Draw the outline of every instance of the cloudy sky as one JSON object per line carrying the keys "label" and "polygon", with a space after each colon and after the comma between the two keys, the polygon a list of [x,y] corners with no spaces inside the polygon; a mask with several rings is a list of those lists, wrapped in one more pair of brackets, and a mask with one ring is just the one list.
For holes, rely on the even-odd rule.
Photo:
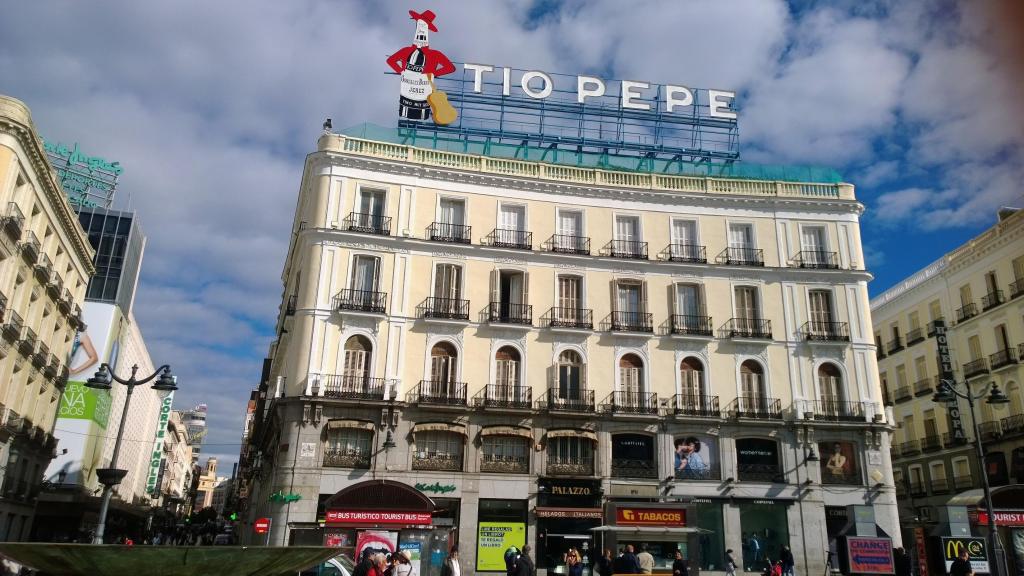
{"label": "cloudy sky", "polygon": [[235,461],[248,391],[257,384],[281,296],[280,277],[304,155],[313,150],[324,117],[331,116],[337,129],[367,121],[393,126],[397,78],[385,75],[384,57],[411,40],[413,28],[407,9],[434,9],[440,31],[431,41],[455,60],[701,87],[729,87],[739,92],[741,155],[747,161],[824,165],[838,169],[867,206],[862,228],[875,294],[992,224],[999,205],[1024,205],[1024,70],[1024,3],[1012,1],[817,1],[747,0],[429,2],[294,0],[57,1],[9,2],[0,21],[0,91],[26,101],[44,138],[80,143],[84,151],[122,162],[119,205],[137,209],[149,241],[135,310],[155,362],[171,362],[180,378],[179,406],[208,402],[211,430],[205,452]]}

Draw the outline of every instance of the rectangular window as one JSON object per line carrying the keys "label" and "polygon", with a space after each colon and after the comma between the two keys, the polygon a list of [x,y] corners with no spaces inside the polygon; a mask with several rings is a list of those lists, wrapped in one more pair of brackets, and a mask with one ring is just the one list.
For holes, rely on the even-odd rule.
{"label": "rectangular window", "polygon": [[927,363],[925,357],[919,357],[915,359],[915,370],[916,376],[918,381],[923,380],[928,378],[928,374]]}
{"label": "rectangular window", "polygon": [[901,364],[896,367],[896,371],[897,385],[900,388],[907,386],[908,383],[907,378],[905,365]]}
{"label": "rectangular window", "polygon": [[499,220],[498,227],[503,230],[522,231],[526,231],[526,211],[525,206],[502,204],[499,213]]}
{"label": "rectangular window", "polygon": [[971,286],[968,284],[961,287],[959,291],[961,306],[966,306],[969,304],[973,303],[973,299]]}
{"label": "rectangular window", "polygon": [[756,288],[747,286],[738,286],[734,288],[735,302],[735,314],[737,318],[745,320],[756,320],[760,318],[760,314]]}
{"label": "rectangular window", "polygon": [[760,572],[771,563],[779,558],[781,546],[789,541],[788,506],[784,504],[754,503],[750,504],[739,504],[740,527],[741,533],[747,535],[742,548],[743,569],[748,572]]}
{"label": "rectangular window", "polygon": [[971,360],[979,360],[982,356],[982,350],[981,346],[980,339],[977,335],[973,335],[968,338],[968,347]]}
{"label": "rectangular window", "polygon": [[812,322],[812,327],[817,330],[828,330],[833,322],[832,309],[831,291],[827,290],[812,290],[809,292],[810,314],[810,318]]}
{"label": "rectangular window", "polygon": [[350,284],[351,289],[357,291],[372,292],[377,290],[379,275],[380,259],[372,256],[359,255],[354,258],[353,265],[353,271]]}
{"label": "rectangular window", "polygon": [[923,423],[926,437],[934,437],[938,434],[936,421],[935,418],[935,409],[929,409],[924,412],[924,418]]}
{"label": "rectangular window", "polygon": [[940,301],[936,300],[929,303],[929,312],[930,320],[933,321],[943,317]]}
{"label": "rectangular window", "polygon": [[998,284],[996,275],[995,271],[989,271],[984,275],[986,286],[986,292],[990,294],[998,290]]}
{"label": "rectangular window", "polygon": [[626,282],[620,282],[617,287],[617,294],[616,311],[623,313],[628,316],[633,315],[637,315],[644,311],[642,297],[642,287],[640,283]]}
{"label": "rectangular window", "polygon": [[357,212],[368,216],[379,217],[383,216],[385,211],[385,193],[383,190],[363,188],[359,190],[359,197],[357,201]]}
{"label": "rectangular window", "polygon": [[558,277],[558,306],[561,310],[566,311],[571,314],[582,308],[582,279],[578,276],[572,276],[566,275]]}
{"label": "rectangular window", "polygon": [[460,226],[465,225],[465,203],[463,199],[441,198],[439,205],[439,222],[443,224]]}
{"label": "rectangular window", "polygon": [[673,220],[672,225],[672,240],[673,244],[685,246],[695,246],[699,244],[699,240],[697,236],[697,222],[692,220]]}
{"label": "rectangular window", "polygon": [[902,429],[904,441],[911,441],[917,438],[914,419],[913,415],[908,415],[903,418]]}
{"label": "rectangular window", "polygon": [[728,240],[730,248],[747,249],[755,248],[754,244],[753,229],[752,225],[743,223],[730,223],[728,230]]}
{"label": "rectangular window", "polygon": [[908,317],[909,331],[912,331],[920,328],[920,322],[919,313],[916,311],[909,313]]}
{"label": "rectangular window", "polygon": [[557,218],[557,234],[565,236],[574,237],[583,236],[582,212],[567,210],[559,210]]}
{"label": "rectangular window", "polygon": [[830,261],[826,236],[826,232],[824,226],[803,226],[801,229],[801,247],[803,254],[804,265],[818,266],[834,264]]}
{"label": "rectangular window", "polygon": [[615,239],[627,242],[637,242],[641,240],[640,233],[639,218],[636,216],[629,216],[619,215],[615,217]]}
{"label": "rectangular window", "polygon": [[696,284],[676,284],[676,313],[683,316],[692,317],[704,316],[704,307],[701,286]]}
{"label": "rectangular window", "polygon": [[1005,324],[997,325],[994,330],[996,343],[997,347],[997,351],[1006,351],[1010,349],[1007,331]]}

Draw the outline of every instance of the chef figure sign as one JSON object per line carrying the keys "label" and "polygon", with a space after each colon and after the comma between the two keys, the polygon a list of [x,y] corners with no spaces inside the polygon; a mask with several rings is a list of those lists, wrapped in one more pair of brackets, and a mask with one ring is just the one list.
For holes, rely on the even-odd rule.
{"label": "chef figure sign", "polygon": [[[420,14],[410,9],[409,14],[416,23],[413,45],[401,48],[387,59],[388,65],[401,76],[400,102],[399,113],[401,118],[412,120],[425,120],[431,118],[431,107],[438,108],[437,98],[430,98],[435,91],[433,87],[433,77],[449,74],[456,71],[455,65],[443,53],[428,46],[428,31],[437,32],[438,28],[434,24],[435,15],[430,9]],[[435,123],[446,124],[439,115],[435,108]],[[444,105],[453,113],[455,112],[443,97]]]}

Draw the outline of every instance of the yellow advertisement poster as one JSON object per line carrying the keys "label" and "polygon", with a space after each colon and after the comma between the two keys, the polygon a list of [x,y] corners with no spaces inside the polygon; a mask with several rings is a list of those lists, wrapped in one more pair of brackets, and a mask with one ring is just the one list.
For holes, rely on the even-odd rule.
{"label": "yellow advertisement poster", "polygon": [[504,553],[508,548],[513,546],[521,550],[525,544],[526,534],[526,527],[525,523],[507,522],[479,522],[478,527],[477,556],[477,571],[505,572],[506,568],[504,558]]}

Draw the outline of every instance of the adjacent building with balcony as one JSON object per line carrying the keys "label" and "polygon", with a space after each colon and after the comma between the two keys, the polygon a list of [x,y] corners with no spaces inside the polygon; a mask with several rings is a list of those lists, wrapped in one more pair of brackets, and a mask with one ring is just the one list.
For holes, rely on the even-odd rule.
{"label": "adjacent building with balcony", "polygon": [[[836,182],[740,180],[623,172],[449,152],[325,133],[308,159],[299,191],[277,325],[259,389],[242,479],[251,497],[243,519],[274,517],[269,541],[279,544],[347,541],[325,517],[337,518],[335,504],[373,477],[425,492],[436,505],[433,526],[451,529],[469,566],[474,564],[478,528],[490,518],[523,523],[542,570],[553,570],[569,544],[596,551],[604,504],[670,503],[687,509],[691,523],[713,531],[699,561],[705,570],[720,571],[725,549],[743,550],[742,533],[771,534],[765,544],[772,558],[783,543],[792,544],[800,565],[823,566],[824,552],[845,524],[845,505],[872,502],[881,529],[899,538],[889,457],[891,428],[883,410],[858,224],[862,208],[849,185]],[[760,569],[752,555],[745,567]]]}
{"label": "adjacent building with balcony", "polygon": [[[879,351],[880,382],[899,429],[896,433],[893,452],[897,489],[901,495],[901,518],[905,529],[941,522],[936,508],[962,492],[979,489],[985,472],[992,487],[1024,483],[1024,274],[1024,210],[1002,209],[994,226],[873,299],[870,303],[876,342],[890,343]],[[960,401],[959,410],[968,441],[957,441],[951,433],[950,410],[932,400],[940,375],[935,337],[937,320],[945,323],[956,382],[967,382],[976,396],[995,383],[1011,400],[1002,407],[976,402],[978,422],[988,461],[987,471],[980,468],[973,446],[974,428],[966,402]]]}
{"label": "adjacent building with balcony", "polygon": [[70,356],[77,343],[76,335],[84,326],[82,307],[88,281],[94,270],[92,250],[46,156],[27,107],[17,100],[0,94],[0,300],[0,480],[0,541],[28,540],[45,471],[58,450],[54,430],[62,393],[68,381]]}

